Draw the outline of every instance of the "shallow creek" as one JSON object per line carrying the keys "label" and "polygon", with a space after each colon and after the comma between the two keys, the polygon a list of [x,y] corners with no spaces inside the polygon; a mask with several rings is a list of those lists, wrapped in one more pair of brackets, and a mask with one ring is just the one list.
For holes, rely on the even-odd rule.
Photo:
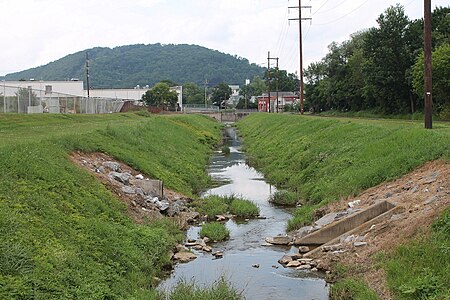
{"label": "shallow creek", "polygon": [[[208,172],[213,179],[223,183],[221,186],[208,190],[205,194],[226,195],[234,194],[250,200],[257,204],[260,209],[260,215],[266,219],[257,219],[238,223],[234,220],[230,220],[225,224],[230,231],[230,239],[224,242],[212,244],[213,251],[220,250],[225,254],[222,259],[215,259],[210,253],[195,252],[199,257],[190,263],[176,265],[170,277],[160,284],[159,289],[168,291],[181,279],[194,282],[201,286],[211,284],[222,276],[230,282],[235,289],[242,291],[245,299],[314,299],[319,300],[328,299],[328,287],[320,275],[312,272],[285,268],[276,262],[286,253],[295,252],[295,248],[274,246],[264,246],[266,237],[275,236],[285,232],[286,222],[291,216],[288,211],[275,207],[268,202],[269,196],[276,190],[265,182],[263,176],[253,168],[247,165],[245,155],[241,150],[241,144],[234,127],[227,126],[225,130],[227,144],[230,149],[230,154],[225,156],[220,153],[216,153],[212,156]],[[191,227],[187,233],[187,239],[197,239],[200,227]]]}

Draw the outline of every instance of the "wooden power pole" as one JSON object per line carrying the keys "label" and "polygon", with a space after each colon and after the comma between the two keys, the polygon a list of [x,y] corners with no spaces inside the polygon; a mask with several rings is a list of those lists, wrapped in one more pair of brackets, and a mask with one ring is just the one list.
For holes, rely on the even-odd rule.
{"label": "wooden power pole", "polygon": [[302,44],[302,21],[305,20],[311,20],[311,18],[302,18],[302,8],[311,8],[311,6],[302,6],[301,4],[301,0],[299,0],[299,4],[298,7],[288,7],[291,8],[297,8],[299,13],[298,18],[291,18],[288,20],[295,20],[299,22],[299,54],[300,52],[299,59],[299,64],[300,86],[299,90],[300,94],[300,113],[303,114],[304,112],[304,101],[303,80],[303,65]]}
{"label": "wooden power pole", "polygon": [[[268,110],[270,113],[270,97],[271,99],[270,92],[270,79],[271,81],[270,74],[270,60],[276,60],[276,66],[277,70],[276,77],[276,112],[278,112],[278,83],[279,75],[278,68],[278,64],[279,58],[270,57],[270,52],[269,50],[267,59],[268,61],[268,85],[267,83],[268,89]],[[274,109],[275,111],[275,106]]]}
{"label": "wooden power pole", "polygon": [[425,129],[432,129],[432,45],[431,41],[432,27],[431,4],[431,0],[424,0],[424,88],[425,110]]}

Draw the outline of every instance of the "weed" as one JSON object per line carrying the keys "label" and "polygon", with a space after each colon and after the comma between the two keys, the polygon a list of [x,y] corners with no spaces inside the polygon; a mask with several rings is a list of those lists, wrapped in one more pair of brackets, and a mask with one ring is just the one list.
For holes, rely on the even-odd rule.
{"label": "weed", "polygon": [[200,231],[200,237],[207,237],[214,241],[221,241],[227,239],[229,236],[229,231],[224,224],[217,222],[210,222],[212,223],[207,223],[203,225]]}
{"label": "weed", "polygon": [[383,258],[381,263],[386,271],[389,286],[395,293],[399,299],[444,299],[450,295],[448,287],[450,286],[450,237],[447,232],[450,221],[450,208],[448,207],[441,217],[435,221],[432,227],[432,231],[429,236],[425,236],[400,246],[392,253]]}
{"label": "weed", "polygon": [[305,116],[272,114],[252,114],[238,122],[238,128],[245,141],[245,148],[252,160],[252,164],[265,174],[267,179],[281,189],[296,192],[303,205],[301,209],[289,223],[289,229],[297,228],[304,222],[312,219],[311,215],[307,217],[305,212],[313,211],[303,207],[320,205],[359,193],[363,190],[383,182],[394,179],[431,160],[442,158],[450,159],[450,125],[445,123],[435,124],[438,129],[431,131],[424,130],[422,122],[391,120],[372,120],[333,118],[318,118]]}
{"label": "weed", "polygon": [[[149,176],[163,180],[166,186],[189,195],[193,194],[192,189],[205,187],[210,183],[205,170],[211,151],[211,143],[219,140],[219,126],[207,118],[199,116],[143,116],[132,114],[91,115],[24,115],[0,115],[0,183],[0,299],[129,299],[134,298],[151,299],[155,296],[152,286],[152,278],[159,275],[170,262],[168,253],[177,240],[181,239],[181,233],[170,222],[159,222],[140,225],[132,223],[123,204],[99,182],[92,180],[92,175],[71,163],[67,156],[71,151],[104,152],[128,164]],[[198,136],[208,136],[206,144],[200,143]]]}
{"label": "weed", "polygon": [[235,199],[231,202],[230,207],[230,212],[238,217],[243,218],[250,218],[259,216],[259,208],[252,202],[248,200],[244,199]]}
{"label": "weed", "polygon": [[243,296],[232,288],[226,281],[224,278],[221,278],[215,282],[208,288],[198,288],[194,282],[180,281],[174,289],[167,298],[170,300],[201,300],[205,299],[212,300],[221,300],[225,299],[230,300],[238,300],[243,299]]}
{"label": "weed", "polygon": [[296,206],[298,202],[298,197],[296,193],[294,192],[283,190],[278,190],[270,197],[269,201],[274,204],[276,205],[285,206]]}
{"label": "weed", "polygon": [[368,300],[377,300],[379,299],[375,292],[369,289],[362,281],[353,279],[346,279],[332,285],[330,292],[330,300],[357,300],[361,299]]}
{"label": "weed", "polygon": [[230,153],[230,148],[227,146],[222,146],[221,150],[222,154],[227,155],[231,154]]}

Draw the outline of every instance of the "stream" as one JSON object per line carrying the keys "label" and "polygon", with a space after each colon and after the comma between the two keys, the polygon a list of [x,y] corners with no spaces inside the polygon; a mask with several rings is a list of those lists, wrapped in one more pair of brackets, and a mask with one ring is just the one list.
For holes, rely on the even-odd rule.
{"label": "stream", "polygon": [[[169,278],[162,282],[158,289],[169,290],[182,279],[189,282],[193,281],[200,286],[209,285],[223,276],[236,289],[244,295],[245,299],[286,299],[323,300],[328,299],[328,287],[324,279],[317,273],[286,268],[276,262],[287,253],[295,253],[295,247],[275,246],[266,246],[265,238],[285,233],[286,221],[292,217],[287,210],[271,205],[268,200],[275,189],[265,182],[262,174],[246,164],[246,156],[241,150],[241,144],[235,128],[228,125],[225,129],[226,139],[226,144],[230,149],[230,155],[224,155],[218,152],[212,156],[208,170],[211,177],[215,180],[224,183],[220,186],[209,190],[203,194],[228,195],[234,194],[250,200],[257,204],[260,209],[260,215],[266,219],[256,219],[238,223],[234,220],[227,221],[226,225],[230,232],[230,238],[223,242],[212,244],[213,251],[220,250],[225,254],[222,259],[214,259],[210,253],[195,252],[199,257],[190,263],[176,265]],[[192,226],[187,233],[187,239],[197,239],[200,227]]]}

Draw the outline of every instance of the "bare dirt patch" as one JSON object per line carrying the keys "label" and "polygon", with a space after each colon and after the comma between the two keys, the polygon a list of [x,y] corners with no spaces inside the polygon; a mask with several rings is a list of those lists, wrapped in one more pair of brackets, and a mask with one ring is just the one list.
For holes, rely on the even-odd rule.
{"label": "bare dirt patch", "polygon": [[87,153],[75,152],[70,155],[72,162],[87,170],[92,174],[120,199],[126,205],[128,215],[137,223],[145,223],[166,217],[172,218],[180,228],[186,228],[188,224],[198,218],[199,214],[190,210],[187,205],[193,200],[181,194],[166,188],[162,188],[162,193],[155,193],[145,188],[151,180],[143,174],[127,165],[103,153]]}
{"label": "bare dirt patch", "polygon": [[386,284],[384,271],[376,267],[372,260],[372,256],[379,251],[391,251],[401,244],[417,237],[429,230],[430,224],[450,205],[450,164],[443,161],[430,162],[410,173],[396,180],[378,185],[365,191],[356,197],[346,199],[330,204],[322,209],[327,213],[344,211],[349,208],[349,203],[358,199],[355,209],[363,209],[382,200],[386,200],[394,204],[399,208],[391,217],[356,234],[364,239],[364,245],[355,246],[354,241],[346,242],[341,240],[339,251],[320,252],[314,257],[320,261],[321,268],[333,270],[333,266],[338,262],[352,267],[350,272],[363,277],[367,284],[383,299],[392,299]]}

